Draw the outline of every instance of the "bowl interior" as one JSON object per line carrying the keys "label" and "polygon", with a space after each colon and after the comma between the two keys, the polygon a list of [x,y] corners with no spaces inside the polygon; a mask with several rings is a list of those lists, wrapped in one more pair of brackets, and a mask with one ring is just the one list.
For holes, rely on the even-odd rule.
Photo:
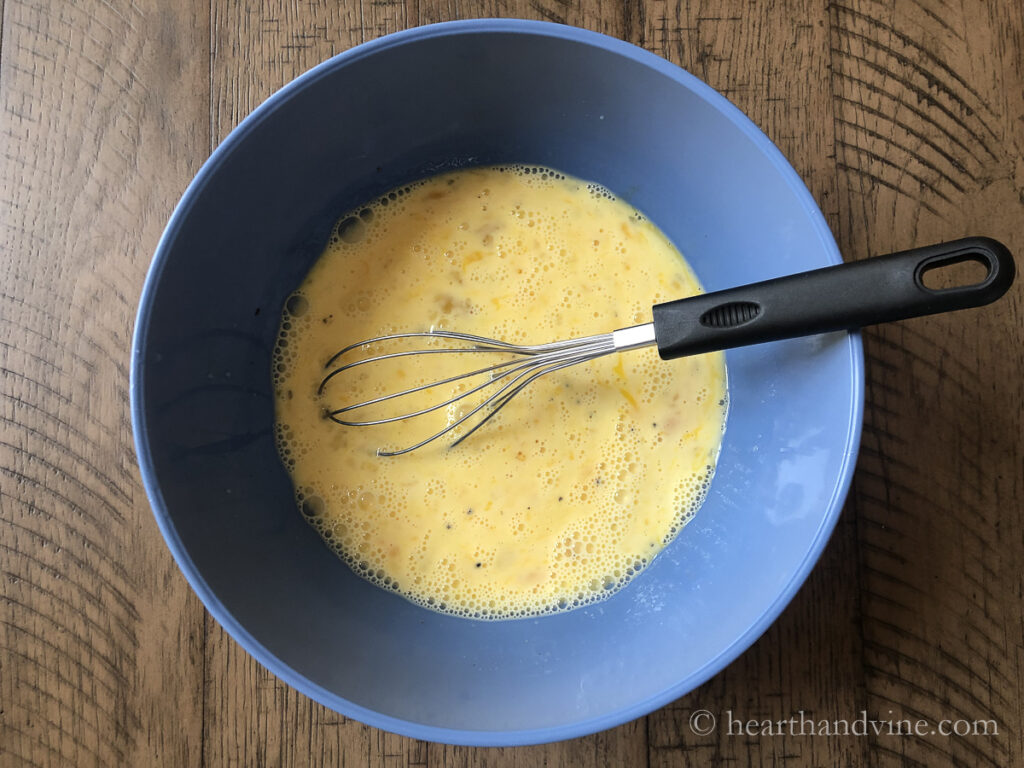
{"label": "bowl interior", "polygon": [[792,596],[816,558],[839,513],[859,433],[861,394],[859,339],[842,333],[731,351],[728,356],[731,407],[723,449],[709,497],[695,519],[643,574],[607,602],[541,619],[486,623],[437,615],[362,581],[328,550],[295,509],[290,484],[275,452],[269,359],[283,301],[321,251],[331,224],[347,208],[412,178],[465,164],[535,162],[602,183],[643,211],[677,243],[709,291],[837,262],[835,244],[802,184],[764,137],[711,89],[659,59],[618,41],[558,26],[523,22],[465,22],[418,29],[362,46],[313,70],[260,108],[225,142],[187,191],[161,243],[143,295],[133,360],[133,413],[142,472],[161,528],[187,577],[220,622],[261,662],[320,702],[362,721],[425,739],[490,744],[554,740],[614,725],[661,705],[710,677],[754,640]]}

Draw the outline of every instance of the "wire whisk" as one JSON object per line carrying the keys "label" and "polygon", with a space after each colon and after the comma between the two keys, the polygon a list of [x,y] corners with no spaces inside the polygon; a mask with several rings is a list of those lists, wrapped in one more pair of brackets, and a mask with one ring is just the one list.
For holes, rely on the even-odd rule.
{"label": "wire whisk", "polygon": [[[472,425],[451,444],[458,445],[493,417],[521,391],[542,376],[572,366],[594,360],[617,351],[651,345],[654,341],[652,324],[632,329],[536,345],[520,345],[475,335],[441,330],[385,335],[349,345],[332,356],[324,366],[329,371],[321,381],[317,394],[323,397],[332,379],[359,366],[419,355],[502,354],[512,358],[463,373],[335,409],[326,409],[326,417],[343,426],[371,426],[412,419],[450,406],[462,400],[479,394],[484,398],[467,412],[435,433],[411,446],[395,450],[378,449],[378,456],[397,456],[420,448],[456,430],[467,422]],[[372,406],[438,387],[452,385],[477,377],[483,377],[483,381],[442,401],[421,409],[386,418],[359,420],[341,416]],[[460,342],[466,345],[408,350],[375,355],[338,365],[343,357],[356,350],[403,339],[440,339]],[[645,333],[637,333],[636,329],[651,329]]]}
{"label": "wire whisk", "polygon": [[[437,432],[407,448],[377,451],[380,456],[395,456],[412,452],[467,424],[456,445],[478,430],[525,388],[542,376],[616,352],[656,345],[662,360],[800,336],[807,336],[988,304],[1005,294],[1016,274],[1014,260],[1004,245],[990,238],[973,237],[796,274],[754,284],[654,305],[652,322],[598,335],[537,345],[519,345],[474,335],[442,330],[381,336],[347,346],[329,359],[317,394],[325,396],[329,385],[339,374],[361,366],[414,355],[503,353],[511,359],[336,409],[326,408],[329,418],[344,426],[370,426],[412,419],[452,405],[477,393],[485,399]],[[409,413],[375,420],[352,420],[351,412],[440,386],[455,385],[473,377],[483,377],[483,381],[442,401]],[[978,262],[987,268],[987,275],[978,282],[953,287],[929,288],[922,279],[931,271],[966,261]],[[402,339],[456,340],[465,346],[406,350],[373,356],[338,365],[343,356],[358,349]]]}

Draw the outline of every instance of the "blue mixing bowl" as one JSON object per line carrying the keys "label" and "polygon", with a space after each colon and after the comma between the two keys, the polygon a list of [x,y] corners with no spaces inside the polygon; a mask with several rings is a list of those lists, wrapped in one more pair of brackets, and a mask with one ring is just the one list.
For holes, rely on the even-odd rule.
{"label": "blue mixing bowl", "polygon": [[604,602],[558,616],[502,622],[473,621],[432,613],[353,575],[300,516],[274,446],[270,358],[282,303],[316,259],[338,214],[404,181],[464,165],[518,162],[547,165],[606,186],[644,212],[675,241],[709,291],[840,262],[836,245],[810,194],[776,148],[746,117],[708,86],[653,54],[599,34],[543,22],[479,20],[424,27],[373,40],[323,63],[273,95],[221,144],[182,197],[159,244],[142,296],[133,346],[131,401],[138,460],[157,521],[183,573],[215,618],[262,664],[305,694],[348,717],[415,738],[461,744],[508,745],[559,740],[605,729],[650,712],[705,682],[748,647],[782,611],[811,570],[836,522],[852,473],[862,417],[863,381],[860,337],[843,333],[734,350],[727,355],[732,410],[710,496],[694,520],[634,582]]}

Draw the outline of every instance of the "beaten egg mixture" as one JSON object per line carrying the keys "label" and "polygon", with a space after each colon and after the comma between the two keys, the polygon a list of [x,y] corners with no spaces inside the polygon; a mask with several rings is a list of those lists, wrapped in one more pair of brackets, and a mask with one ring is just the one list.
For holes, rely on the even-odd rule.
{"label": "beaten egg mixture", "polygon": [[[622,353],[549,374],[529,385],[480,430],[455,447],[444,438],[403,456],[378,457],[378,449],[411,446],[467,411],[464,403],[415,419],[372,427],[341,426],[326,418],[325,411],[480,367],[474,355],[432,355],[358,367],[333,378],[318,396],[325,364],[342,346],[385,334],[443,328],[529,345],[599,333],[650,321],[652,304],[701,292],[698,282],[679,252],[650,221],[602,188],[538,166],[466,169],[426,179],[391,192],[340,220],[325,251],[285,308],[273,361],[278,448],[295,486],[300,509],[334,550],[359,574],[424,606],[459,616],[496,619],[545,614],[601,600],[629,581],[676,535],[702,502],[718,456],[727,405],[724,355],[717,352],[663,363],[653,348]],[[400,405],[380,404],[377,418],[417,409],[440,395],[434,392]]]}

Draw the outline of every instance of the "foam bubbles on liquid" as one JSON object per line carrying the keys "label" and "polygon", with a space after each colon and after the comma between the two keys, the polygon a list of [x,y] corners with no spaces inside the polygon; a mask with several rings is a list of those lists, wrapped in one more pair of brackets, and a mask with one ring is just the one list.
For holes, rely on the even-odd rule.
{"label": "foam bubbles on liquid", "polygon": [[[605,189],[535,165],[466,170],[405,185],[339,218],[324,254],[298,291],[286,301],[272,364],[277,410],[276,440],[284,463],[295,480],[297,506],[332,550],[362,577],[436,611],[485,620],[552,614],[602,600],[632,580],[693,516],[706,495],[718,448],[726,404],[724,362],[720,354],[663,364],[650,349],[604,359],[542,379],[525,390],[477,435],[452,450],[439,445],[391,460],[375,456],[380,444],[409,442],[418,434],[410,421],[391,428],[343,428],[323,418],[332,398],[346,396],[358,400],[443,377],[446,367],[422,358],[375,375],[359,368],[321,399],[316,395],[325,362],[341,347],[359,339],[429,327],[450,328],[525,344],[589,334],[646,321],[655,296],[678,297],[698,290],[694,277],[659,230]],[[452,406],[438,417],[451,421],[464,411]]]}

